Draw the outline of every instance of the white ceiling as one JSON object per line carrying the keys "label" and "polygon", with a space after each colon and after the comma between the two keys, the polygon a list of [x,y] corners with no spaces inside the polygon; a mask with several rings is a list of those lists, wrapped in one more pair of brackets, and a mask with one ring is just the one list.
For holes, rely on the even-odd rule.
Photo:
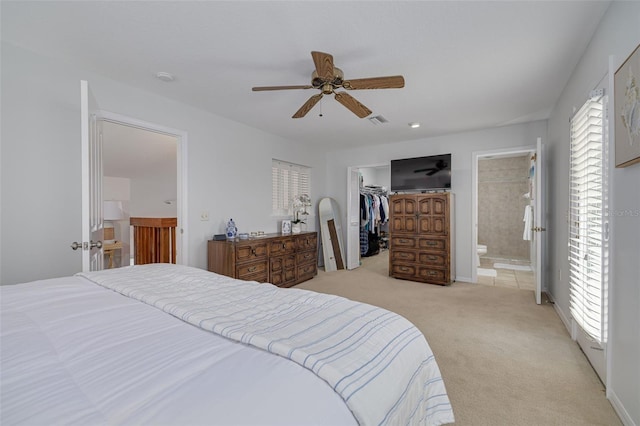
{"label": "white ceiling", "polygon": [[[64,57],[121,82],[192,105],[300,143],[324,144],[328,149],[407,140],[547,118],[610,2],[606,1],[295,1],[231,1],[31,2],[1,1],[2,40],[46,55]],[[360,119],[330,97],[326,97],[303,119],[291,119],[292,114],[312,95],[317,93],[315,89],[265,92],[251,92],[252,86],[309,84],[313,65],[310,53],[313,49],[331,53],[347,79],[403,74],[406,88],[350,91],[354,97],[390,123],[375,126],[366,119]],[[154,77],[157,71],[169,71],[177,76],[173,83],[163,83]],[[408,122],[423,123],[418,130],[409,129]]]}
{"label": "white ceiling", "polygon": [[102,127],[103,141],[103,174],[107,176],[133,179],[138,178],[148,178],[164,174],[177,175],[177,141],[176,137],[104,121]]}

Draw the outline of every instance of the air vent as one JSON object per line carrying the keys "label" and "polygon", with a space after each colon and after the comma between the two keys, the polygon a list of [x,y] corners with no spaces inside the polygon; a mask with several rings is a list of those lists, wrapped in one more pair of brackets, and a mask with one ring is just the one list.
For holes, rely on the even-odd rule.
{"label": "air vent", "polygon": [[388,120],[384,117],[381,115],[376,115],[378,116],[373,116],[368,118],[370,122],[376,125],[387,123],[388,123]]}

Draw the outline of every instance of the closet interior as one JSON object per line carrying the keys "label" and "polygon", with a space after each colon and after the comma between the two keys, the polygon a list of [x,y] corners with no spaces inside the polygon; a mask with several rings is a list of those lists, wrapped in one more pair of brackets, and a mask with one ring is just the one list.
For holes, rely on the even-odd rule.
{"label": "closet interior", "polygon": [[360,217],[360,257],[368,257],[378,255],[384,250],[388,249],[389,205],[389,195],[388,186],[390,178],[389,166],[377,166],[379,167],[359,168]]}

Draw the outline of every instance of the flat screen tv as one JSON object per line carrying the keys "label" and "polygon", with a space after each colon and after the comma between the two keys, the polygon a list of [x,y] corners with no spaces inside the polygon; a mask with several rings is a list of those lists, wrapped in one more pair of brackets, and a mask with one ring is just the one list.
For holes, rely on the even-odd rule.
{"label": "flat screen tv", "polygon": [[390,188],[391,192],[422,192],[440,190],[449,190],[451,187],[451,154],[437,155],[404,159],[391,160],[390,168],[391,182]]}

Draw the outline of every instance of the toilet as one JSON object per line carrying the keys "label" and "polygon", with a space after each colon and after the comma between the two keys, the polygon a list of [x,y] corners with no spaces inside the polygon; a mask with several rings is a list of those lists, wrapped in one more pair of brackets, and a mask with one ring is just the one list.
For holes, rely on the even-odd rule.
{"label": "toilet", "polygon": [[486,254],[487,252],[487,246],[485,245],[477,244],[477,255],[476,259],[477,263],[476,267],[480,267],[480,256]]}

